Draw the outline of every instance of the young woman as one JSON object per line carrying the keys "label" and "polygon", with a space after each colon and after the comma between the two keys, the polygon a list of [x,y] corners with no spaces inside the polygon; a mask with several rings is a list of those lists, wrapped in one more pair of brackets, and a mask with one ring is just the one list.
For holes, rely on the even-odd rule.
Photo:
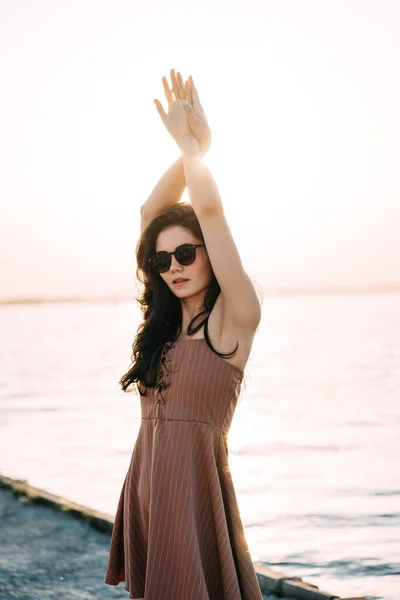
{"label": "young woman", "polygon": [[[228,225],[215,181],[202,159],[211,142],[210,130],[192,78],[184,83],[182,77],[171,70],[172,91],[165,76],[163,80],[168,106],[168,115],[158,100],[154,102],[166,128],[181,150],[181,157],[162,178],[142,208],[142,232],[136,249],[138,278],[144,286],[140,299],[143,318],[133,345],[132,366],[120,381],[123,391],[133,383],[140,394],[142,421],[120,496],[113,528],[105,584],[114,585],[122,581],[133,600],[261,600],[262,596],[246,540],[228,462],[228,435],[244,375],[244,370],[261,317],[260,301],[250,279],[244,270]],[[186,184],[191,203],[179,202]]]}

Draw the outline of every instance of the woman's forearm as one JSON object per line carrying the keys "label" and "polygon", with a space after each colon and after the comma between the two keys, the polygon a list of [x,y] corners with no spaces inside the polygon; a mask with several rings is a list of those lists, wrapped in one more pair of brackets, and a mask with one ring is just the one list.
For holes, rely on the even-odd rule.
{"label": "woman's forearm", "polygon": [[162,176],[155,186],[149,197],[141,207],[141,214],[150,220],[154,218],[172,206],[180,201],[186,186],[185,175],[183,165],[183,156],[180,156],[168,169]]}
{"label": "woman's forearm", "polygon": [[184,174],[189,196],[193,209],[198,216],[207,212],[218,210],[223,211],[222,201],[214,178],[209,168],[204,164],[197,140],[195,139],[187,139],[181,146]]}

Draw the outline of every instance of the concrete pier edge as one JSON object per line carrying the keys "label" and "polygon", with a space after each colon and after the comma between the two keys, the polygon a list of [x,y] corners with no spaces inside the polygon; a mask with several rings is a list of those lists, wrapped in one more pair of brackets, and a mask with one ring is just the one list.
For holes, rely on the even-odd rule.
{"label": "concrete pier edge", "polygon": [[[86,506],[78,504],[68,499],[53,494],[42,489],[31,486],[26,480],[13,479],[0,474],[0,488],[9,488],[17,498],[24,502],[30,502],[45,505],[78,519],[87,521],[93,528],[107,533],[111,533],[114,521],[112,515],[94,510]],[[261,563],[254,563],[262,594],[273,594],[278,597],[287,598],[291,600],[368,600],[364,597],[340,597],[334,594],[320,590],[317,586],[303,580],[299,577],[291,577],[281,572],[273,571]]]}

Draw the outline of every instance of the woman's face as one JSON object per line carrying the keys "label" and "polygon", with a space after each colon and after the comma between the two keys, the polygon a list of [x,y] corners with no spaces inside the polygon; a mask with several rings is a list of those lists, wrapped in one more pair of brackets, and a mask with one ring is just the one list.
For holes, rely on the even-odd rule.
{"label": "woman's face", "polygon": [[[186,298],[192,295],[206,290],[212,277],[212,269],[205,246],[196,248],[196,257],[193,263],[189,265],[182,265],[177,261],[175,256],[171,254],[171,264],[169,270],[159,275],[165,282],[173,293],[180,298]],[[172,226],[162,230],[158,236],[156,244],[156,252],[163,250],[170,252],[175,250],[180,244],[189,243],[195,244],[204,243],[201,239],[196,238],[193,233],[189,230],[180,226]],[[188,279],[184,284],[176,285],[173,281],[178,278]]]}

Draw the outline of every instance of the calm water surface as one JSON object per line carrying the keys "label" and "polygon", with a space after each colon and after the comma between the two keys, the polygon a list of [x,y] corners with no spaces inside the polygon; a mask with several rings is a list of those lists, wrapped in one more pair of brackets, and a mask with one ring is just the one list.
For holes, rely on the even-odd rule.
{"label": "calm water surface", "polygon": [[[342,596],[360,595],[393,600],[400,599],[400,297],[397,293],[264,297],[263,317],[245,373],[245,382],[229,435],[230,465],[253,559],[318,585],[320,589]],[[32,484],[113,515],[140,425],[140,404],[137,395],[122,393],[118,381],[130,366],[131,345],[141,316],[134,302],[1,306],[0,311],[0,472],[9,477],[26,479]]]}

